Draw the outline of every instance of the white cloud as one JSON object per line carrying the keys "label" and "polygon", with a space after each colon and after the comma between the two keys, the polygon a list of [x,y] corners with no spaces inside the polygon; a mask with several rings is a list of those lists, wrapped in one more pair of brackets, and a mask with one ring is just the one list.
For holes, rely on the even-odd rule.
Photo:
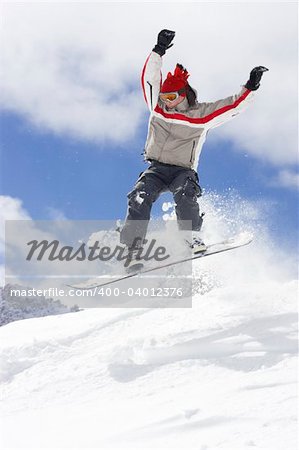
{"label": "white cloud", "polygon": [[29,220],[30,218],[29,214],[24,208],[20,199],[7,196],[0,195],[0,254],[2,253],[4,248],[5,232],[5,220]]}
{"label": "white cloud", "polygon": [[[5,220],[29,220],[30,216],[24,208],[20,199],[7,196],[0,195],[0,258],[2,261],[4,256],[5,236]],[[4,265],[0,264],[0,285],[4,285]]]}
{"label": "white cloud", "polygon": [[280,171],[276,181],[276,184],[283,187],[297,189],[299,188],[299,174],[295,172],[288,170],[284,170]]}
{"label": "white cloud", "polygon": [[[52,262],[45,259],[42,264],[33,260],[30,266],[25,265],[28,248],[26,244],[34,239],[38,241],[47,240],[50,242],[56,239],[60,240],[61,244],[69,245],[74,238],[74,234],[76,230],[76,223],[68,221],[64,223],[59,221],[65,221],[66,218],[62,211],[50,207],[46,208],[50,217],[49,222],[33,220],[23,206],[22,201],[18,198],[0,195],[0,285],[5,283],[4,271],[9,282],[24,284],[24,279],[21,275],[33,275],[38,277],[30,281],[31,285],[37,286],[38,284],[49,287],[49,283],[52,283],[51,287],[56,285],[52,279],[47,278],[47,275],[59,275],[56,283],[60,284],[59,276],[63,274],[90,274],[91,269],[89,264],[83,265],[75,261],[65,263],[56,261],[54,267]],[[5,233],[5,220],[15,221],[10,224]],[[3,266],[5,245],[6,243],[5,267],[5,271]],[[85,230],[84,226],[84,220],[81,226],[82,234]],[[51,220],[58,221],[54,224]],[[26,221],[21,223],[17,221]],[[61,282],[63,284],[65,280]]]}
{"label": "white cloud", "polygon": [[[146,112],[139,81],[141,68],[147,55],[155,43],[157,33],[164,27],[176,30],[175,44],[164,59],[164,74],[171,70],[177,61],[182,62],[191,72],[190,83],[196,87],[202,101],[212,101],[237,92],[253,67],[262,64],[271,70],[264,75],[261,88],[257,93],[255,103],[239,118],[214,132],[217,138],[230,138],[237,150],[245,150],[259,158],[280,166],[295,164],[297,156],[297,8],[296,3],[187,3],[166,2],[148,3],[52,3],[7,3],[2,6],[4,17],[2,32],[4,43],[2,50],[1,100],[5,108],[20,113],[40,128],[85,139],[100,141],[108,139],[121,143],[133,138],[144,121]],[[128,26],[128,20],[135,25]]]}
{"label": "white cloud", "polygon": [[64,221],[68,220],[65,214],[62,210],[52,207],[47,207],[46,210],[48,216],[50,220],[57,221]]}
{"label": "white cloud", "polygon": [[22,202],[19,198],[15,198],[8,196],[0,195],[0,223],[3,224],[5,220],[26,220],[31,218],[28,213],[24,208]]}

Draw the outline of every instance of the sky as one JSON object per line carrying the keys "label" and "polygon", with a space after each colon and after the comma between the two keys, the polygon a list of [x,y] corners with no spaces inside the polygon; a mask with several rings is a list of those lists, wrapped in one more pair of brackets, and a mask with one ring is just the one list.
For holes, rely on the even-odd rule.
{"label": "sky", "polygon": [[[253,202],[267,205],[264,218],[274,238],[291,249],[296,249],[298,233],[298,188],[299,184],[297,134],[297,3],[288,2],[201,2],[115,3],[2,2],[0,99],[1,191],[1,219],[124,219],[126,212],[126,195],[132,188],[137,177],[147,166],[142,157],[149,115],[141,90],[140,77],[144,61],[155,44],[158,32],[164,28],[176,30],[174,45],[163,58],[163,77],[179,62],[186,66],[190,74],[190,84],[197,89],[200,101],[214,101],[239,92],[254,66],[263,65],[269,68],[250,107],[233,121],[210,132],[202,153],[198,169],[201,185],[206,192],[215,192],[221,195],[236,195]],[[170,194],[164,194],[154,206],[153,215],[160,216],[162,202],[171,200]]]}

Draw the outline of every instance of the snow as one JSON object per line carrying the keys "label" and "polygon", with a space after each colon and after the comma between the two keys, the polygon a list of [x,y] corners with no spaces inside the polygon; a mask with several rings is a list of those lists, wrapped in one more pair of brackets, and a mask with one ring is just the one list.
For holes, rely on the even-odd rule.
{"label": "snow", "polygon": [[[192,308],[100,308],[52,316],[22,320],[4,325],[0,330],[0,346],[1,356],[0,379],[1,384],[2,448],[138,449],[254,450],[295,450],[297,431],[296,385],[297,381],[297,301],[298,286],[290,255],[274,250],[266,232],[261,231],[247,247],[195,262],[194,268],[195,282]],[[216,215],[205,232],[207,237],[212,232],[221,238],[227,230],[223,225],[223,219]],[[217,223],[221,221],[221,234]]]}

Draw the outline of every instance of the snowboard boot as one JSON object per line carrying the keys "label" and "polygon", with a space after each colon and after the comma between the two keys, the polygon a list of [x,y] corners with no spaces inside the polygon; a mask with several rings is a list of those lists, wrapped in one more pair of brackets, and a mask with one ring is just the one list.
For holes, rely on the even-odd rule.
{"label": "snowboard boot", "polygon": [[130,247],[132,248],[128,248],[128,252],[127,257],[125,268],[126,268],[126,272],[129,273],[141,271],[144,267],[143,261],[142,263],[139,257],[139,256],[142,251],[142,247]]}
{"label": "snowboard boot", "polygon": [[192,252],[194,255],[205,252],[207,250],[207,246],[206,245],[200,236],[198,232],[193,232],[192,235],[192,240],[191,242],[187,240],[187,243],[192,250]]}
{"label": "snowboard boot", "polygon": [[200,238],[193,238],[191,247],[192,249],[192,253],[195,254],[202,253],[206,251],[207,249],[207,247],[203,240]]}

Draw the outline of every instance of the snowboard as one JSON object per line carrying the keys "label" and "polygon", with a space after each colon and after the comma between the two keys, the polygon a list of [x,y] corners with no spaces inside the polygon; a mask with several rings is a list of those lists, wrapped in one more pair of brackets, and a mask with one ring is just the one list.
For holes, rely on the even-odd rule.
{"label": "snowboard", "polygon": [[98,288],[119,282],[123,280],[138,276],[139,275],[145,274],[165,268],[177,265],[189,261],[197,260],[198,259],[217,254],[245,246],[251,243],[253,239],[253,236],[246,233],[241,233],[241,234],[226,240],[208,245],[206,251],[199,253],[180,259],[167,263],[163,263],[153,267],[147,268],[145,267],[140,270],[137,270],[112,279],[108,281],[103,282],[99,279],[88,280],[87,282],[76,285],[66,285],[69,287],[75,289],[81,290],[85,290],[94,288]]}

